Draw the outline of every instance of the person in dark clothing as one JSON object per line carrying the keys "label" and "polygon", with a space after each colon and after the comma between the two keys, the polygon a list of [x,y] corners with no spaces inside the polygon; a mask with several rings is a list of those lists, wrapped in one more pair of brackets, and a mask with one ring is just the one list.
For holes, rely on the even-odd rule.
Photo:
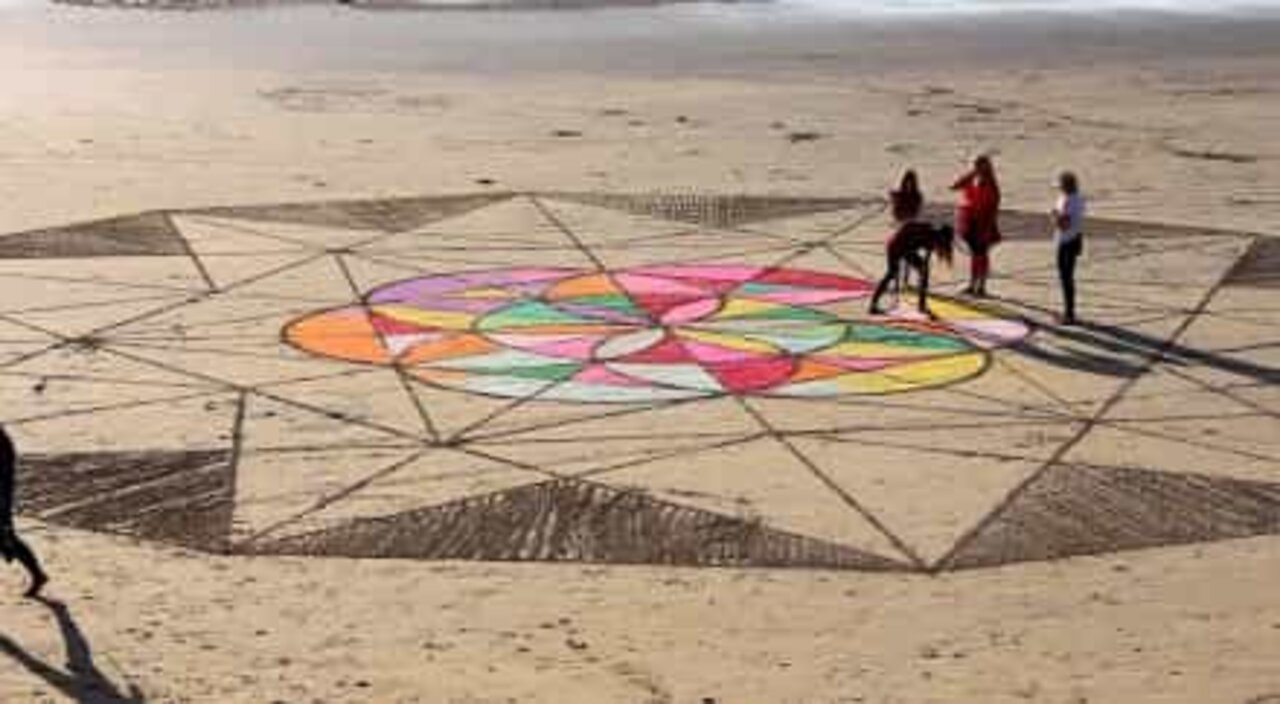
{"label": "person in dark clothing", "polygon": [[927,303],[929,280],[929,259],[936,249],[943,259],[949,261],[951,254],[952,228],[946,226],[938,228],[919,219],[923,206],[923,199],[915,172],[908,169],[904,175],[897,190],[890,192],[891,210],[897,226],[886,245],[887,270],[877,286],[871,300],[870,311],[873,315],[885,312],[880,307],[880,299],[898,279],[904,264],[919,273],[918,308],[923,313],[931,315]]}
{"label": "person in dark clothing", "polygon": [[13,521],[17,455],[13,442],[6,430],[0,425],[0,553],[8,563],[16,559],[27,570],[31,581],[25,595],[30,598],[35,598],[48,581],[48,577],[41,567],[38,558],[17,533]]}
{"label": "person in dark clothing", "polygon": [[900,181],[899,188],[889,193],[892,214],[896,223],[904,224],[918,219],[923,208],[923,196],[918,184],[918,178],[914,170],[907,170],[903,175]]}

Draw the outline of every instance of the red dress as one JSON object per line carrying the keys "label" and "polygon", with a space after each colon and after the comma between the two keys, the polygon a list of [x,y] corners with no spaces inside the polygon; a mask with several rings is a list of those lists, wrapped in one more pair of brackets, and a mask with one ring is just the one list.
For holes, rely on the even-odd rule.
{"label": "red dress", "polygon": [[1001,235],[998,225],[998,213],[1000,202],[1000,193],[997,187],[989,182],[979,183],[971,179],[961,190],[956,215],[955,229],[958,237],[969,245],[970,250],[980,254],[1001,240]]}

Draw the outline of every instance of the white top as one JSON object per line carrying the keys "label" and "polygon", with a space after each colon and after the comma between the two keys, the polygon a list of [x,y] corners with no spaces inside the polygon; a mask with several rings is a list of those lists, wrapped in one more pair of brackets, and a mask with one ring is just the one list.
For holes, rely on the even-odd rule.
{"label": "white top", "polygon": [[1057,245],[1063,245],[1074,241],[1081,236],[1086,209],[1084,198],[1078,193],[1073,194],[1064,194],[1060,196],[1055,207],[1055,215],[1067,215],[1069,222],[1065,228],[1055,224],[1054,231],[1054,240]]}

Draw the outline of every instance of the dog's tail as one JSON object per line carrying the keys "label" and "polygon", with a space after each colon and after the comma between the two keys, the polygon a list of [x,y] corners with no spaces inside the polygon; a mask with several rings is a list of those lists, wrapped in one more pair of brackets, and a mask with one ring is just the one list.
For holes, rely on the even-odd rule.
{"label": "dog's tail", "polygon": [[948,224],[944,224],[934,228],[933,235],[933,250],[941,261],[950,266],[953,260],[954,246],[954,230],[952,226]]}

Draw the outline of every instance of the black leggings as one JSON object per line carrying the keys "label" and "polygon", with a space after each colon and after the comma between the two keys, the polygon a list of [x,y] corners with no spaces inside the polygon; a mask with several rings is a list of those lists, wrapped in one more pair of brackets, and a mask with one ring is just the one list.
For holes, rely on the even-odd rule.
{"label": "black leggings", "polygon": [[886,273],[877,286],[872,298],[871,307],[877,310],[880,299],[890,286],[898,277],[903,262],[920,273],[920,280],[918,290],[918,306],[921,311],[926,310],[929,279],[928,257],[915,250],[907,250],[902,252],[890,252],[887,258],[887,268]]}
{"label": "black leggings", "polygon": [[1071,241],[1060,245],[1057,249],[1057,266],[1061,283],[1064,308],[1064,317],[1068,319],[1074,319],[1076,297],[1075,274],[1077,261],[1082,252],[1083,246],[1082,237],[1078,237]]}
{"label": "black leggings", "polygon": [[0,526],[0,552],[7,562],[17,559],[33,579],[43,575],[43,571],[36,556],[26,543],[18,535],[12,526]]}

